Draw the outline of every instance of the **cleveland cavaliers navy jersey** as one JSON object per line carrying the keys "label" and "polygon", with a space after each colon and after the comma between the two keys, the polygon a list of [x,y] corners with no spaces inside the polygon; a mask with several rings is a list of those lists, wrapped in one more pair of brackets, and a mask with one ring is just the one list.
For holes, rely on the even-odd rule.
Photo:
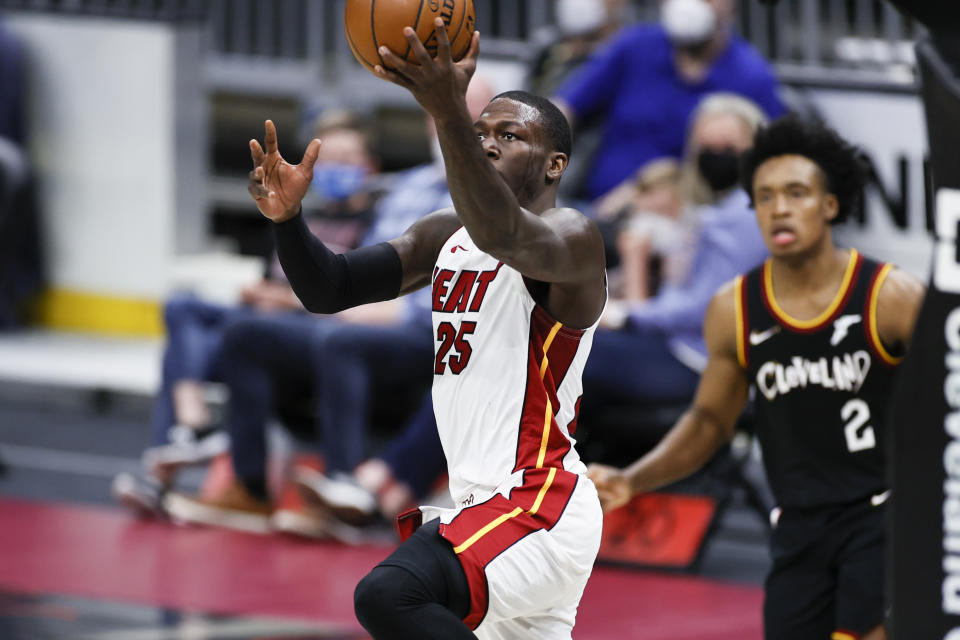
{"label": "cleveland cavaliers navy jersey", "polygon": [[881,342],[877,328],[877,294],[892,266],[868,260],[852,248],[841,286],[828,308],[819,317],[805,321],[794,319],[781,309],[774,296],[770,261],[735,280],[738,358],[754,387],[757,429],[768,480],[780,507],[807,508],[847,503],[885,492],[885,415],[897,359]]}

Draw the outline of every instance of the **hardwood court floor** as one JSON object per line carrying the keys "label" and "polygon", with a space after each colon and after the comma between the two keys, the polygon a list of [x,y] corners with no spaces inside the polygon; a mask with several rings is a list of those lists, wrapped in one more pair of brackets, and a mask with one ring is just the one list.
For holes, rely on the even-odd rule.
{"label": "hardwood court floor", "polygon": [[[118,612],[118,628],[103,628],[109,606],[100,612],[100,629],[78,629],[67,635],[31,635],[49,618],[60,618],[78,606],[47,600],[45,605],[32,604],[33,610],[51,614],[34,616],[33,627],[24,618],[25,601],[11,600],[12,594],[71,596],[105,604],[148,606],[159,610],[201,613],[245,621],[227,635],[212,631],[204,638],[292,637],[301,638],[364,638],[352,612],[352,587],[390,548],[381,546],[346,547],[335,543],[309,543],[278,536],[259,536],[208,529],[175,527],[163,522],[134,520],[114,508],[51,503],[0,498],[0,590],[7,594],[0,616],[17,619],[19,627],[6,629],[24,637],[145,638],[179,637],[174,635],[129,635],[130,624]],[[579,640],[639,638],[650,640],[745,640],[760,638],[761,588],[709,580],[601,567],[596,570],[581,605],[575,637]],[[163,630],[163,623],[142,629]],[[116,635],[126,626],[128,635]]]}

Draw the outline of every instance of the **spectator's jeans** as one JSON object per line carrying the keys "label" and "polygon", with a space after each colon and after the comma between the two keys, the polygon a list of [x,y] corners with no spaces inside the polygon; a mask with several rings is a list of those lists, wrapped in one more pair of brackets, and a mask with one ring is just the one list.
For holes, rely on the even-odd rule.
{"label": "spectator's jeans", "polygon": [[314,399],[315,429],[320,441],[328,471],[350,471],[366,457],[365,449],[369,407],[373,397],[373,389],[385,393],[409,390],[413,384],[423,385],[432,373],[432,339],[428,328],[424,324],[387,327],[338,324],[335,319],[304,315],[249,317],[232,325],[226,336],[222,352],[222,369],[231,394],[226,424],[232,440],[234,468],[239,478],[254,486],[264,478],[266,471],[265,425],[275,406],[278,392],[295,392]]}
{"label": "spectator's jeans", "polygon": [[434,482],[446,469],[446,460],[439,437],[433,407],[432,394],[428,392],[415,413],[402,432],[389,442],[379,456],[390,468],[395,479],[409,487],[416,498],[422,498],[427,494]]}
{"label": "spectator's jeans", "polygon": [[421,322],[384,327],[357,325],[341,325],[327,335],[318,358],[325,379],[317,389],[318,414],[327,470],[349,472],[366,457],[365,436],[370,420],[370,408],[376,395],[391,397],[408,397],[412,391],[421,389],[433,380],[433,340],[430,326]]}
{"label": "spectator's jeans", "polygon": [[229,390],[229,397],[225,425],[231,439],[233,465],[238,477],[250,486],[263,486],[266,475],[266,423],[280,403],[277,398],[311,398],[311,389],[322,383],[322,370],[318,365],[316,356],[326,334],[336,326],[333,319],[298,313],[252,315],[231,324],[225,334],[218,365]]}
{"label": "spectator's jeans", "polygon": [[684,402],[693,397],[700,375],[680,362],[669,350],[666,335],[658,331],[638,331],[629,329],[615,331],[599,330],[595,332],[592,349],[584,373],[585,403],[590,393],[605,397],[612,397],[649,404]]}
{"label": "spectator's jeans", "polygon": [[226,327],[253,312],[248,307],[230,307],[208,303],[189,295],[178,295],[170,299],[164,306],[164,317],[168,338],[163,358],[161,386],[154,407],[152,419],[152,443],[156,445],[167,444],[169,430],[176,422],[173,400],[173,389],[177,382],[184,380],[206,381],[217,379],[214,367]]}

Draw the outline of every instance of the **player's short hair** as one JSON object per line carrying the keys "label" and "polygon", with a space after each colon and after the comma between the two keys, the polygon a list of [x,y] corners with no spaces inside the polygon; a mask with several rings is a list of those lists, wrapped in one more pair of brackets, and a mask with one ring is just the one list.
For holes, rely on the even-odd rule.
{"label": "player's short hair", "polygon": [[801,119],[793,114],[776,120],[768,126],[760,128],[755,136],[754,146],[743,154],[741,161],[741,184],[753,203],[753,178],[758,167],[771,158],[784,155],[799,155],[807,158],[819,167],[825,178],[826,191],[833,194],[838,200],[838,213],[831,224],[840,222],[860,210],[866,177],[866,171],[860,150],[840,137],[834,130],[819,122]]}
{"label": "player's short hair", "polygon": [[539,112],[541,121],[550,143],[554,151],[558,151],[570,157],[572,150],[572,134],[570,126],[566,118],[557,106],[548,99],[525,91],[513,90],[498,94],[490,101],[492,102],[502,98],[511,100],[525,104],[534,108]]}

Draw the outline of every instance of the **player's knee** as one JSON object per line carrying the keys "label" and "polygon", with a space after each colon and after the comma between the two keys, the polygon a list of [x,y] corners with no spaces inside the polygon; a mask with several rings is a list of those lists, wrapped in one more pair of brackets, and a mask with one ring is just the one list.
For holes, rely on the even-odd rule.
{"label": "player's knee", "polygon": [[404,571],[395,567],[377,566],[359,582],[355,590],[354,597],[355,613],[362,625],[369,630],[391,624],[399,609],[398,596],[402,595],[397,590],[403,583],[395,573]]}

